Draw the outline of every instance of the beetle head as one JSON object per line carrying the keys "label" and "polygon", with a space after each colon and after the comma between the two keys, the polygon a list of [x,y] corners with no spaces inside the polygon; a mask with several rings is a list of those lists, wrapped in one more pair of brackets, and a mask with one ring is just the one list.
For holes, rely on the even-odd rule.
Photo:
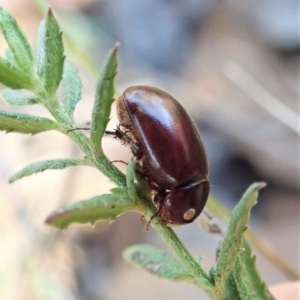
{"label": "beetle head", "polygon": [[162,218],[166,223],[166,225],[180,225],[187,224],[192,222],[199,216],[203,209],[206,203],[209,193],[209,183],[207,180],[188,185],[177,189],[172,190],[166,194],[165,198],[161,202],[159,210]]}

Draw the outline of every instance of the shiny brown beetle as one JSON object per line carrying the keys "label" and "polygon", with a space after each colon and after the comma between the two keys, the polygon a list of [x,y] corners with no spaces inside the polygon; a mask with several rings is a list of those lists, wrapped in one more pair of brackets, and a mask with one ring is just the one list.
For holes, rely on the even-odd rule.
{"label": "shiny brown beetle", "polygon": [[183,106],[172,96],[166,92],[155,87],[143,86],[133,86],[126,89],[117,100],[117,113],[121,127],[115,131],[115,135],[131,147],[133,155],[142,163],[143,173],[155,191],[154,201],[157,206],[157,213],[167,225],[180,225],[193,222],[203,210],[209,194],[208,165],[206,155],[200,135],[195,124]]}

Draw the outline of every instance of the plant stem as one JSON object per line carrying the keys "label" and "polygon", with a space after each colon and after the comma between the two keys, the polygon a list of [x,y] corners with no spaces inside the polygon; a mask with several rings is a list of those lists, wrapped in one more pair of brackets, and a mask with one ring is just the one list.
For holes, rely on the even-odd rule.
{"label": "plant stem", "polygon": [[[211,280],[209,276],[191,254],[186,248],[173,229],[162,224],[162,222],[154,220],[152,223],[152,227],[156,230],[165,242],[169,247],[171,249],[194,278],[194,282],[193,283],[202,288],[205,292],[211,299],[220,300],[230,300],[223,295],[221,296],[216,293],[214,285]],[[149,208],[147,212],[149,213]],[[153,214],[153,211],[150,212]]]}
{"label": "plant stem", "polygon": [[[186,248],[182,242],[172,228],[165,226],[161,220],[154,219],[151,224],[153,228],[154,228],[169,247],[178,258],[188,271],[189,273],[193,275],[194,279],[193,283],[202,288],[211,299],[220,300],[229,300],[229,299],[215,295],[214,286],[208,274],[204,271],[200,265]],[[154,209],[144,203],[145,210],[144,213],[148,219],[155,213]]]}
{"label": "plant stem", "polygon": [[[124,174],[112,164],[104,154],[101,147],[100,140],[98,149],[93,149],[90,140],[81,130],[75,130],[70,132],[66,134],[74,141],[83,152],[91,163],[93,165],[106,176],[119,186],[126,188],[126,179]],[[61,125],[66,126],[66,129],[75,127],[73,121],[60,105],[56,98],[48,99],[47,94],[44,90],[40,88],[34,91],[37,96],[43,100],[42,102],[46,108],[51,114]]]}
{"label": "plant stem", "polygon": [[76,143],[86,156],[89,161],[100,171],[117,185],[121,187],[126,188],[126,179],[124,174],[112,164],[104,154],[101,149],[101,145],[99,145],[99,151],[95,151],[92,146],[89,139],[87,137],[82,131],[79,130],[70,132],[69,133],[70,138]]}
{"label": "plant stem", "polygon": [[153,228],[158,232],[171,249],[178,257],[186,268],[197,278],[198,278],[201,285],[203,284],[203,287],[213,287],[212,283],[209,277],[199,264],[194,258],[188,251],[172,228],[166,226],[154,220],[152,223]]}

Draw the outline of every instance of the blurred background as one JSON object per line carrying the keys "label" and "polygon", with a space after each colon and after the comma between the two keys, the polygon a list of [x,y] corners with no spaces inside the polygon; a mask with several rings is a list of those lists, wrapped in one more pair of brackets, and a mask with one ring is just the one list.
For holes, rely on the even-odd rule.
{"label": "blurred background", "polygon": [[[266,181],[269,185],[261,193],[251,218],[250,226],[263,240],[267,242],[296,270],[300,271],[299,258],[300,223],[299,174],[299,4],[297,0],[236,1],[197,0],[181,1],[149,0],[72,0],[49,1],[64,33],[67,58],[77,66],[83,82],[83,97],[76,110],[75,115],[78,126],[86,125],[90,118],[96,81],[95,76],[108,50],[117,42],[121,43],[119,59],[120,64],[116,84],[118,93],[130,85],[143,84],[154,85],[170,92],[183,103],[196,122],[203,137],[209,160],[212,194],[223,204],[232,209],[248,185],[255,181]],[[140,299],[208,299],[202,292],[190,285],[160,280],[122,261],[122,251],[131,244],[147,242],[168,251],[167,247],[153,230],[146,231],[139,214],[128,213],[111,223],[97,223],[94,227],[74,225],[62,232],[42,224],[46,216],[60,205],[84,199],[107,192],[113,185],[96,170],[85,167],[70,168],[62,171],[50,171],[29,177],[9,186],[8,180],[11,175],[29,163],[47,159],[83,155],[66,137],[53,131],[32,136],[0,133],[0,298],[6,300],[86,299],[91,300]],[[204,268],[208,270],[214,263],[216,250],[220,241],[220,236],[204,233],[196,223],[174,229],[192,253],[201,256]],[[32,46],[36,47],[37,29],[43,15],[37,3],[26,0],[0,0],[0,5],[10,11],[26,34]],[[292,279],[256,251],[258,267],[267,285]],[[104,147],[110,159],[129,160],[129,151],[111,138],[106,138]],[[47,116],[47,112],[39,106],[9,107],[4,101],[0,101],[0,109]],[[0,43],[0,55],[4,55],[7,46],[1,36]],[[114,113],[109,128],[114,128],[117,121]]]}

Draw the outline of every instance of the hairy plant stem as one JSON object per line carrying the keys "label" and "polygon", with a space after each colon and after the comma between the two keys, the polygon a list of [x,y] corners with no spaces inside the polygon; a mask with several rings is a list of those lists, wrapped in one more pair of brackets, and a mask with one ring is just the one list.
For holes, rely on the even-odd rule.
{"label": "hairy plant stem", "polygon": [[[208,296],[212,299],[217,300],[230,300],[226,296],[222,295],[218,295],[215,290],[215,287],[209,276],[187,249],[172,228],[168,227],[163,224],[162,220],[155,218],[151,224],[172,251],[178,258],[185,267],[190,274],[192,274],[194,278],[193,283],[203,289]],[[144,214],[148,220],[155,212],[154,206],[148,205],[144,203]]]}
{"label": "hairy plant stem", "polygon": [[[192,255],[188,251],[172,228],[168,227],[164,225],[159,221],[153,220],[152,227],[161,235],[163,239],[178,257],[182,263],[187,269],[190,273],[194,275],[196,283],[204,288],[208,288],[212,289],[213,285],[209,277]],[[151,215],[153,212],[151,210]]]}
{"label": "hairy plant stem", "polygon": [[89,138],[80,130],[76,130],[68,132],[68,130],[76,127],[73,121],[63,108],[59,103],[56,97],[47,95],[47,93],[40,87],[34,91],[38,98],[40,98],[42,103],[58,123],[65,127],[65,132],[78,146],[81,150],[86,156],[87,160],[106,176],[119,186],[126,188],[126,179],[124,174],[112,164],[110,162],[104,154],[100,144],[99,143],[99,148],[95,149],[93,148]]}

